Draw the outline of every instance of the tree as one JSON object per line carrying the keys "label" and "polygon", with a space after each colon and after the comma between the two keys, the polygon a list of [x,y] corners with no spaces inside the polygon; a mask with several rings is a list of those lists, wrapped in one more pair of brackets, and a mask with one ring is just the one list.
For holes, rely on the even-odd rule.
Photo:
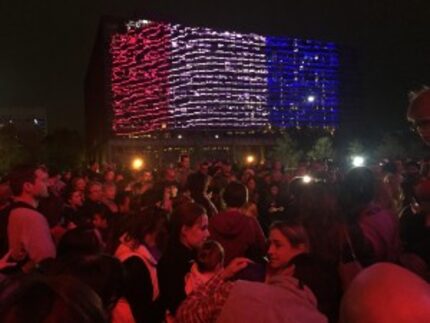
{"label": "tree", "polygon": [[286,133],[284,133],[281,138],[277,140],[272,154],[273,158],[278,160],[289,168],[293,168],[297,166],[303,154],[303,152],[297,149],[297,143]]}
{"label": "tree", "polygon": [[314,160],[318,160],[333,159],[334,155],[334,152],[332,140],[330,137],[325,136],[318,139],[317,140],[314,145],[308,153],[307,156],[312,159]]}

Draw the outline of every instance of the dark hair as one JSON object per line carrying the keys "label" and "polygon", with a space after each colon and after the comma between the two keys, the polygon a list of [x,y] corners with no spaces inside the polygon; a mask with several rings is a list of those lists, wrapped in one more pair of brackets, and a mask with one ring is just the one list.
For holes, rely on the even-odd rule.
{"label": "dark hair", "polygon": [[276,229],[280,231],[284,237],[286,237],[290,243],[293,247],[297,247],[301,244],[303,244],[309,248],[309,239],[307,233],[305,229],[302,225],[297,222],[293,221],[277,221],[272,224],[269,231]]}
{"label": "dark hair", "polygon": [[65,189],[63,193],[64,201],[68,202],[71,197],[72,197],[75,192],[80,192],[80,191],[73,187],[67,187],[67,189]]}
{"label": "dark hair", "polygon": [[67,231],[61,238],[58,245],[57,254],[58,258],[69,257],[71,256],[82,255],[96,254],[102,252],[102,246],[101,242],[96,234],[93,229],[83,228],[80,227]]}
{"label": "dark hair", "polygon": [[103,204],[99,204],[94,203],[90,204],[89,204],[83,208],[83,214],[82,214],[85,219],[94,219],[95,215],[99,215],[102,219],[112,220],[112,215],[109,210],[107,206]]}
{"label": "dark hair", "polygon": [[222,246],[219,242],[213,240],[209,240],[204,242],[200,249],[198,250],[196,259],[196,263],[200,272],[204,273],[207,272],[213,272],[220,263],[222,267],[224,263],[224,254],[225,256],[224,250]]}
{"label": "dark hair", "polygon": [[[144,239],[146,235],[152,233],[162,230],[163,225],[167,224],[167,216],[166,212],[157,207],[150,207],[144,209],[135,215],[129,217],[126,222],[124,226],[123,234],[125,233],[127,241],[134,240],[140,243],[144,244]],[[167,238],[165,235],[162,239],[157,239],[157,245],[161,250],[164,248]]]}
{"label": "dark hair", "polygon": [[16,168],[8,175],[9,184],[13,195],[18,196],[23,193],[23,187],[25,183],[34,183],[36,178],[36,173],[35,175],[36,170],[41,167],[34,166],[24,165]]}
{"label": "dark hair", "polygon": [[247,202],[248,198],[248,192],[247,188],[244,184],[237,182],[232,182],[227,185],[227,186],[224,191],[222,196],[223,200],[227,207],[241,207]]}
{"label": "dark hair", "polygon": [[9,284],[3,291],[4,298],[0,302],[0,322],[7,322],[23,323],[32,322],[54,322],[73,323],[77,322],[88,323],[100,323],[107,322],[102,309],[100,298],[87,286],[74,278],[65,276],[52,277],[48,277],[37,275],[30,275],[28,276],[22,276],[20,279]]}
{"label": "dark hair", "polygon": [[86,195],[90,194],[91,193],[90,191],[92,187],[96,186],[100,186],[100,188],[104,188],[103,187],[102,183],[101,183],[97,181],[93,181],[89,182],[86,186]]}
{"label": "dark hair", "polygon": [[94,254],[92,255],[87,255],[70,259],[67,263],[62,274],[70,275],[77,278],[92,288],[100,297],[106,310],[111,309],[116,303],[119,298],[123,295],[124,289],[125,274],[120,260],[112,256],[104,254]]}
{"label": "dark hair", "polygon": [[169,243],[175,244],[179,242],[181,233],[183,226],[192,227],[202,216],[206,214],[205,208],[198,204],[193,202],[186,202],[177,206],[174,210],[171,217],[170,222],[170,238]]}

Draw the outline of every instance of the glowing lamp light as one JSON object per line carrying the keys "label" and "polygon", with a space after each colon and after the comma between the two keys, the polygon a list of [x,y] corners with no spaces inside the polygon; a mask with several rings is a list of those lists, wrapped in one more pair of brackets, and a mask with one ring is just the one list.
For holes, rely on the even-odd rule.
{"label": "glowing lamp light", "polygon": [[307,101],[310,103],[311,103],[315,102],[315,98],[316,100],[315,96],[311,95],[307,97]]}
{"label": "glowing lamp light", "polygon": [[312,180],[312,177],[308,175],[304,175],[302,179],[305,184],[309,184]]}
{"label": "glowing lamp light", "polygon": [[247,163],[251,164],[252,163],[255,161],[255,157],[252,155],[248,155],[246,158]]}
{"label": "glowing lamp light", "polygon": [[138,170],[142,169],[142,168],[144,164],[144,162],[142,158],[135,158],[132,162],[132,169],[134,170]]}
{"label": "glowing lamp light", "polygon": [[365,161],[364,157],[360,156],[353,156],[352,159],[352,165],[355,167],[360,167],[364,166],[365,162]]}

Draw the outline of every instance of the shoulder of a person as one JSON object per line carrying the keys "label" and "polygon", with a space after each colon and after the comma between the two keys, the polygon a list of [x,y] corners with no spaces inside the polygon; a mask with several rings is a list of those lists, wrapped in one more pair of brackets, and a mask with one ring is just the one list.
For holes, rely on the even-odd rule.
{"label": "shoulder of a person", "polygon": [[22,216],[28,217],[29,221],[34,220],[41,219],[45,219],[44,217],[40,212],[35,209],[24,207],[19,207],[12,209],[10,212],[10,216],[13,217],[24,217]]}

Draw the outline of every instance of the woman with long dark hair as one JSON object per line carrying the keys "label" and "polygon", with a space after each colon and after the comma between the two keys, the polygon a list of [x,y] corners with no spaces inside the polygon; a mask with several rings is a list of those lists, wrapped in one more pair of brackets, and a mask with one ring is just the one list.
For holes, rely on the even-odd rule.
{"label": "woman with long dark hair", "polygon": [[170,232],[169,243],[166,251],[160,260],[158,266],[158,278],[162,303],[169,312],[174,315],[178,306],[186,298],[185,289],[185,276],[189,271],[198,249],[209,236],[208,225],[208,218],[206,214],[206,210],[201,206],[192,202],[186,202],[176,207],[170,219]]}

